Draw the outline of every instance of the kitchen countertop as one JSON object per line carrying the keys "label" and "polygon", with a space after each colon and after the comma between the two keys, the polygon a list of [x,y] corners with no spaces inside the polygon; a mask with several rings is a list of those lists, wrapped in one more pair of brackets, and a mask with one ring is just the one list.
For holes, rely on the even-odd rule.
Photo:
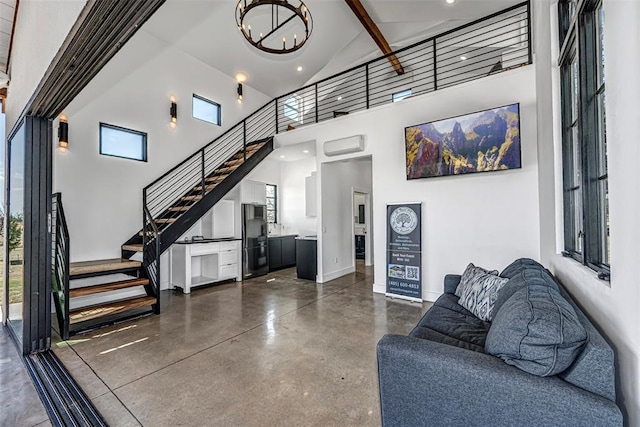
{"label": "kitchen countertop", "polygon": [[315,235],[311,235],[309,236],[301,236],[295,238],[298,240],[317,240],[317,236]]}
{"label": "kitchen countertop", "polygon": [[215,238],[199,240],[191,241],[193,240],[188,240],[176,241],[175,244],[195,244],[208,243],[219,242],[238,241],[242,239],[233,237],[231,238]]}
{"label": "kitchen countertop", "polygon": [[272,234],[268,235],[268,238],[273,238],[290,237],[296,237],[299,235],[295,234]]}

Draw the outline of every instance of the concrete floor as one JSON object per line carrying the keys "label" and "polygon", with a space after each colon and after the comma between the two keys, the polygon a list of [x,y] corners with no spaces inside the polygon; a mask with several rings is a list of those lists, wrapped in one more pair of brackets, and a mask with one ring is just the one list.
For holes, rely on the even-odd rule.
{"label": "concrete floor", "polygon": [[6,328],[0,324],[0,426],[24,426],[28,427],[39,426],[51,426],[47,413],[29,376],[21,357]]}
{"label": "concrete floor", "polygon": [[389,300],[372,292],[373,269],[359,265],[359,272],[322,285],[296,279],[295,269],[287,269],[241,283],[232,283],[194,290],[191,295],[163,293],[162,314],[77,336],[71,341],[54,343],[54,350],[111,426],[202,425],[380,425],[375,344],[386,333],[407,334],[429,306]]}

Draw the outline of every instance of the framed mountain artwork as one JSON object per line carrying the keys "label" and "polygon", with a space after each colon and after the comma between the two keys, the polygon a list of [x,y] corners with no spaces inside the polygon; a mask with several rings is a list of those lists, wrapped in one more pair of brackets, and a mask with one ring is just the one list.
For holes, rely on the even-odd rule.
{"label": "framed mountain artwork", "polygon": [[425,178],[514,169],[521,168],[520,117],[518,103],[447,119],[430,122],[405,128],[406,165],[407,179]]}

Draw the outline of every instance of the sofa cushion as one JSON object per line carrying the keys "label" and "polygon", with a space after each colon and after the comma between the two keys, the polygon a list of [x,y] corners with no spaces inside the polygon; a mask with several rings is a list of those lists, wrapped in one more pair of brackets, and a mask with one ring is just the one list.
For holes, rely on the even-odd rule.
{"label": "sofa cushion", "polygon": [[483,270],[475,268],[468,281],[459,285],[458,289],[462,288],[461,294],[458,303],[482,320],[491,321],[493,317],[493,312],[494,304],[497,299],[500,289],[510,280],[492,274],[488,274]]}
{"label": "sofa cushion", "polygon": [[496,270],[488,270],[481,267],[476,266],[472,263],[469,263],[462,275],[459,283],[455,291],[455,295],[459,298],[462,294],[463,289],[467,286],[471,284],[476,276],[482,273],[495,275],[497,276],[499,272]]}
{"label": "sofa cushion", "polygon": [[443,294],[425,314],[418,324],[409,335],[413,337],[425,339],[466,349],[479,352],[484,352],[485,341],[490,324],[479,319],[458,304],[458,298],[451,294]]}
{"label": "sofa cushion", "polygon": [[493,317],[498,312],[504,303],[506,301],[516,292],[531,283],[548,286],[560,292],[560,287],[552,275],[546,269],[534,266],[526,266],[526,265],[516,273],[514,273],[505,286],[500,289],[498,296],[493,308]]}
{"label": "sofa cushion", "polygon": [[544,266],[537,262],[529,258],[520,258],[513,262],[502,271],[499,275],[505,278],[511,278],[519,273],[523,270],[529,268],[538,268],[547,271]]}
{"label": "sofa cushion", "polygon": [[501,307],[496,313],[488,333],[485,345],[486,352],[502,359],[507,363],[537,376],[551,376],[562,372],[570,366],[587,341],[587,334],[573,308],[560,294],[542,278],[537,277],[527,281],[527,285],[516,291]]}

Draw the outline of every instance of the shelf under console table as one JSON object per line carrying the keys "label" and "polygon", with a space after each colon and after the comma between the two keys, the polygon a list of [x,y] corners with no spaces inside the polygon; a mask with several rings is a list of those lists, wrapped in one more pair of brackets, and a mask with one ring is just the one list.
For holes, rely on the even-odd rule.
{"label": "shelf under console table", "polygon": [[209,239],[209,240],[176,242],[171,249],[171,286],[181,288],[185,294],[190,293],[192,287],[233,279],[241,281],[240,254],[241,239]]}

